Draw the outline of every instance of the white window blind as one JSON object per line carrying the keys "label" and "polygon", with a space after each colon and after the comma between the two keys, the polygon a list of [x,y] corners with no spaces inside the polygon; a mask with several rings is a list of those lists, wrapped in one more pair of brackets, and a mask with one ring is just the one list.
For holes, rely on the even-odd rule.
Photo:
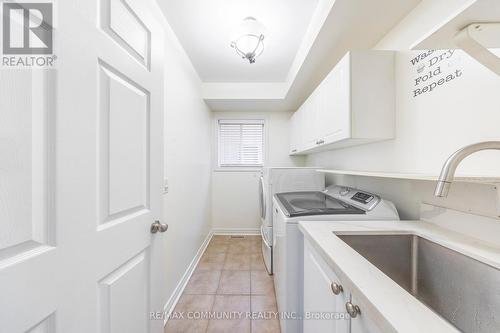
{"label": "white window blind", "polygon": [[245,166],[250,167],[263,165],[264,125],[264,120],[218,120],[218,144],[219,148],[218,153],[219,166],[223,167],[238,166]]}

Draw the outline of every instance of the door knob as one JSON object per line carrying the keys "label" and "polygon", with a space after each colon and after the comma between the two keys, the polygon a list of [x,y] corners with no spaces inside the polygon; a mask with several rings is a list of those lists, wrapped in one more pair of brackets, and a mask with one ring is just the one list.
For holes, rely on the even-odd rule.
{"label": "door knob", "polygon": [[167,231],[169,225],[160,223],[161,222],[157,220],[153,223],[152,224],[150,230],[152,234],[159,232],[163,232]]}

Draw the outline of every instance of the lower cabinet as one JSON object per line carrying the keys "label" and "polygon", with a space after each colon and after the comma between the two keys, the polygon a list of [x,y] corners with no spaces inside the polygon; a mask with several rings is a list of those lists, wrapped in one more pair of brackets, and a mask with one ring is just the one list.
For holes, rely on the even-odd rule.
{"label": "lower cabinet", "polygon": [[[351,328],[350,333],[382,333],[382,330],[378,328],[378,327],[370,317],[361,313],[359,315],[351,319]],[[353,305],[358,304],[356,298],[353,296],[351,296],[351,302]]]}
{"label": "lower cabinet", "polygon": [[308,243],[306,243],[304,249],[304,318],[303,323],[304,327],[303,332],[306,333],[323,332],[342,333],[349,332],[349,317],[345,312],[345,305],[350,299],[350,295],[348,291],[344,290],[338,279],[332,271],[328,268],[324,262],[314,254]]}
{"label": "lower cabinet", "polygon": [[334,333],[383,333],[374,323],[369,316],[363,314],[363,310],[357,305],[355,296],[351,295],[351,292],[344,287],[339,279],[326,263],[315,251],[306,239],[304,246],[304,305],[303,333],[329,332]]}

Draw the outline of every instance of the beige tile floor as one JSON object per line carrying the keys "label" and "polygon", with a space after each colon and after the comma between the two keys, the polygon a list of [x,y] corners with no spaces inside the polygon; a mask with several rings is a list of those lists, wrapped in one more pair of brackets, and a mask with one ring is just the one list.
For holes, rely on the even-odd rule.
{"label": "beige tile floor", "polygon": [[[180,333],[184,332],[195,333],[280,333],[279,322],[276,316],[276,301],[272,277],[267,274],[261,255],[261,236],[214,236],[207,248],[187,285],[174,310],[175,317],[169,319],[165,328],[165,333]],[[200,314],[209,313],[220,318],[194,318]],[[225,318],[219,317],[225,314]],[[251,312],[251,316],[246,315]],[[231,318],[227,317],[232,314]]]}

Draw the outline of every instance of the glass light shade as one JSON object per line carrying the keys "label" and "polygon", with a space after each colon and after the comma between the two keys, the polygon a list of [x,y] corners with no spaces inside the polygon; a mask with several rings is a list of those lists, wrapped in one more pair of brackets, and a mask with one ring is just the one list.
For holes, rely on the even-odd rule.
{"label": "glass light shade", "polygon": [[245,18],[244,17],[243,21],[239,27],[238,31],[238,35],[249,34],[259,36],[265,33],[265,29],[263,25],[255,18],[250,16]]}
{"label": "glass light shade", "polygon": [[247,59],[251,63],[255,63],[255,58],[259,56],[264,50],[264,44],[263,42],[265,29],[263,25],[253,17],[246,17],[240,26],[235,33],[235,37],[231,45],[242,58]]}

